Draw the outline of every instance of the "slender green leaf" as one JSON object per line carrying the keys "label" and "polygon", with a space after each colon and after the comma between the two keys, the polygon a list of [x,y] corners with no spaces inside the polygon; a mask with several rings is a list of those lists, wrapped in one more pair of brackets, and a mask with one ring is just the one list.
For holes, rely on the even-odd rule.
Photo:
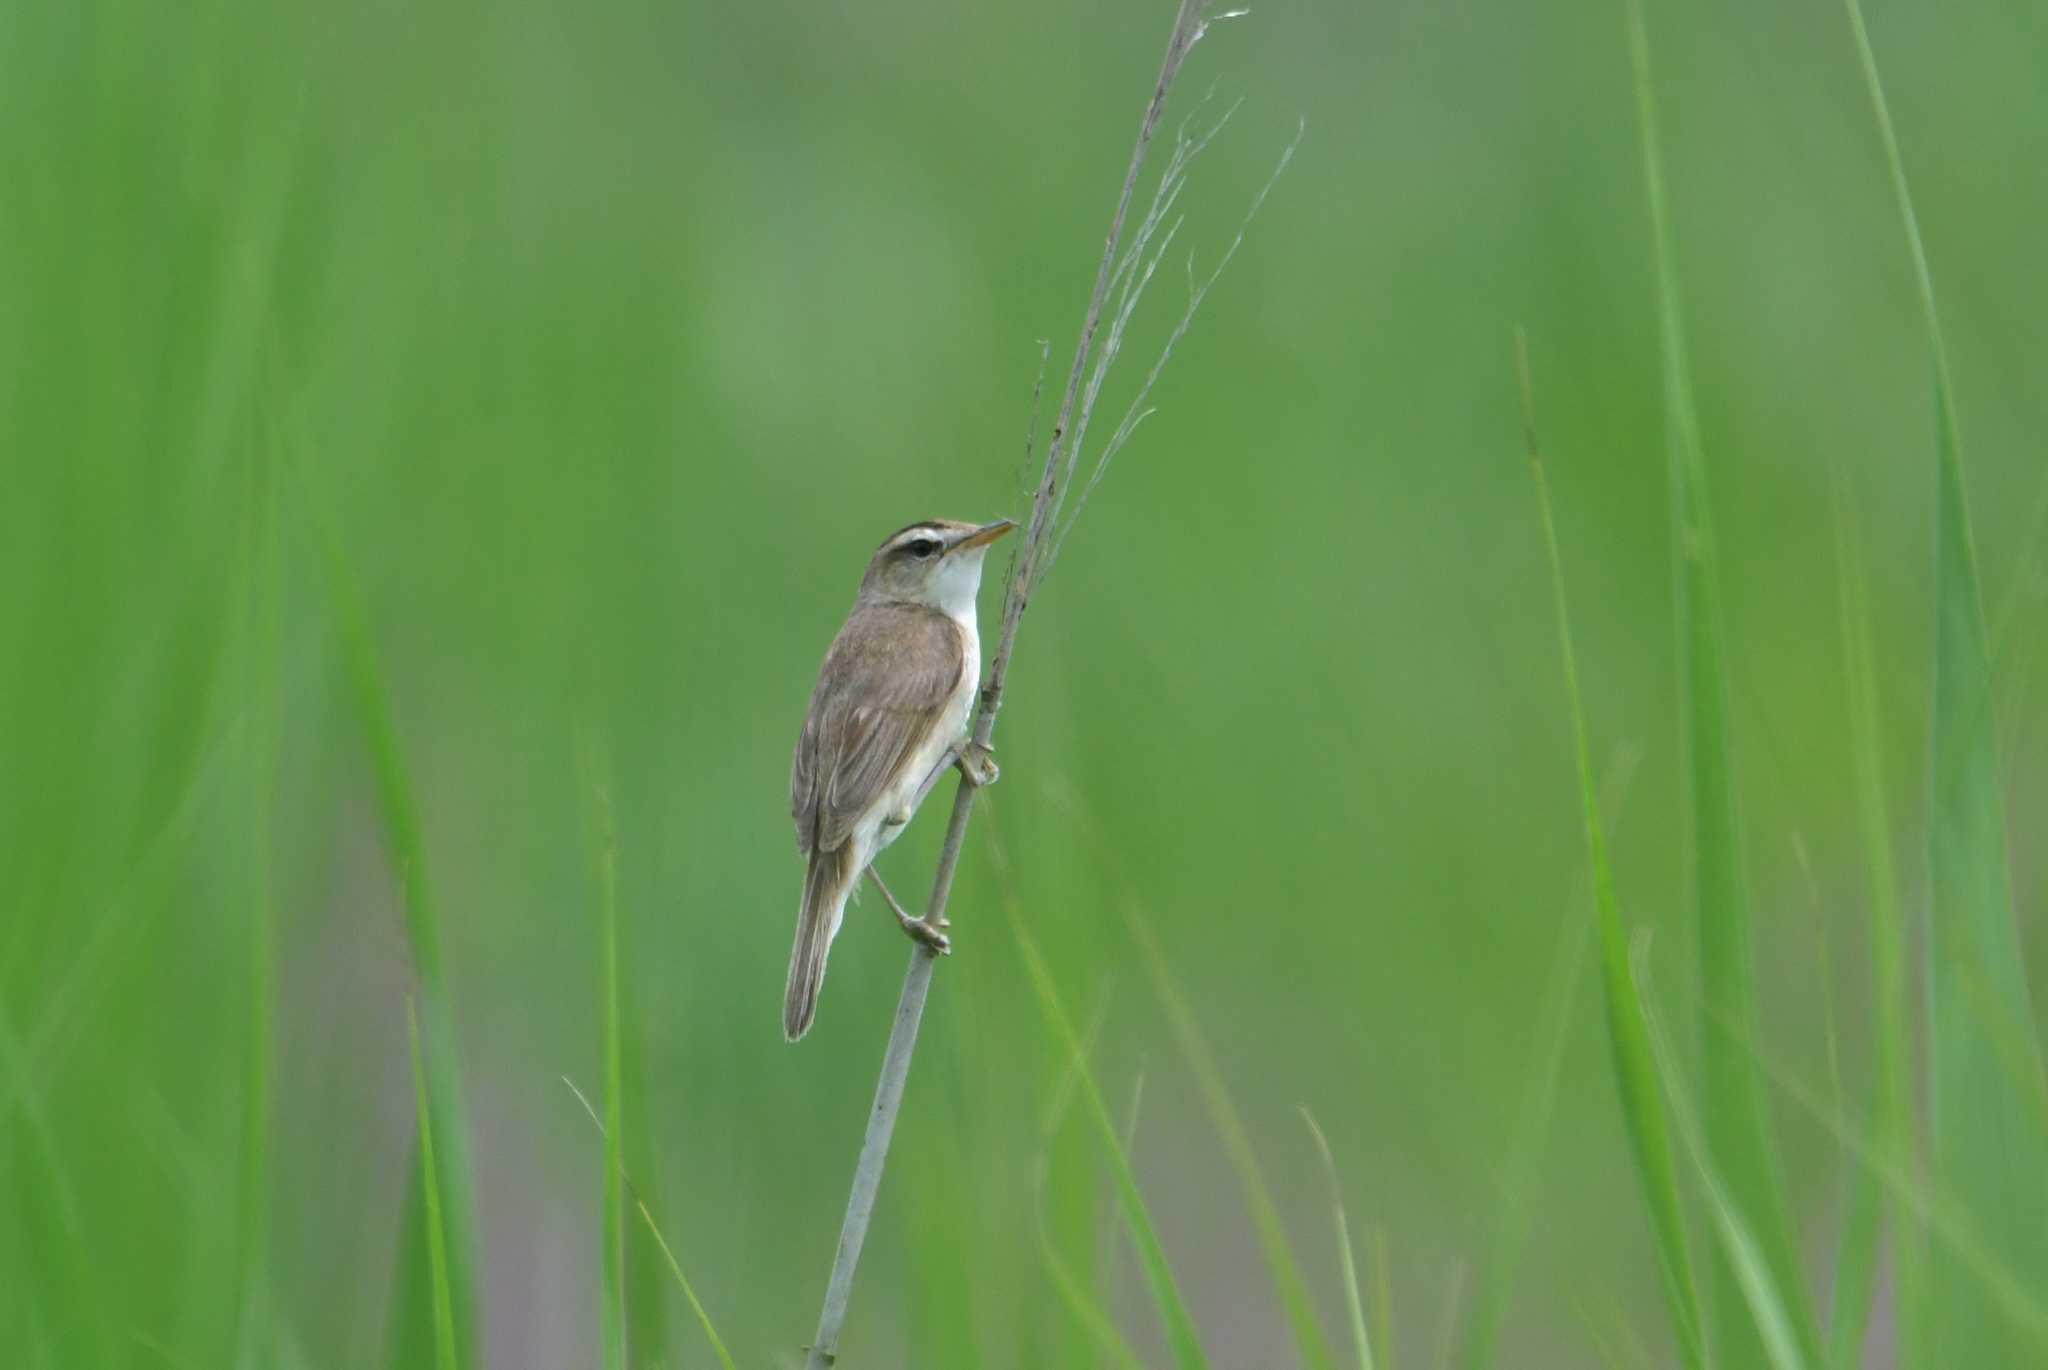
{"label": "slender green leaf", "polygon": [[[1947,1264],[1959,1274],[1966,1274],[2024,1339],[2028,1349],[2017,1363],[2048,1362],[2048,1298],[2041,1286],[2022,1277],[1986,1239],[1970,1213],[1940,1186],[1939,1179],[1924,1181],[1901,1166],[1877,1140],[1861,1131],[1789,1070],[1754,1042],[1715,1020],[1715,1028],[1747,1043],[1771,1082],[1802,1110],[1819,1122],[1880,1180],[1896,1203],[1921,1223],[1944,1254],[1944,1261],[1928,1263],[1931,1270]],[[1949,1362],[1934,1360],[1923,1363],[1944,1368]]]}
{"label": "slender green leaf", "polygon": [[1362,1295],[1340,1186],[1333,1156],[1323,1132],[1305,1105],[1301,1110],[1303,1118],[1314,1140],[1330,1186],[1333,1220],[1336,1232],[1351,1332],[1361,1370],[1374,1370],[1372,1347],[1367,1331]]}
{"label": "slender green leaf", "polygon": [[[1875,1061],[1869,1126],[1894,1166],[1907,1175],[1918,1172],[1917,1139],[1913,1115],[1914,1065],[1907,966],[1907,934],[1899,900],[1890,811],[1883,772],[1878,698],[1863,557],[1845,499],[1836,500],[1838,592],[1858,818],[1865,863],[1874,990]],[[1910,1213],[1895,1201],[1877,1202],[1881,1187],[1873,1169],[1860,1165],[1849,1168],[1850,1201],[1834,1286],[1834,1311],[1830,1324],[1830,1359],[1837,1370],[1859,1367],[1875,1269],[1876,1239],[1880,1225],[1890,1224],[1894,1301],[1901,1364],[1928,1365],[1926,1334],[1929,1324],[1924,1236]]]}
{"label": "slender green leaf", "polygon": [[[41,1095],[30,1075],[6,1002],[0,998],[0,1077],[13,1091],[25,1140],[23,1164],[0,1164],[0,1176],[13,1180],[14,1193],[7,1233],[23,1246],[14,1267],[40,1277],[28,1302],[37,1308],[38,1320],[56,1324],[66,1344],[93,1365],[110,1366],[118,1362],[104,1317],[93,1307],[92,1291],[100,1286],[95,1263],[64,1148],[53,1129]],[[0,1134],[0,1162],[11,1162],[12,1141]]]}
{"label": "slender green leaf", "polygon": [[[615,990],[620,1028],[619,1091],[622,1177],[638,1176],[627,1188],[636,1205],[645,1205],[650,1213],[659,1203],[654,1150],[648,1121],[639,1014],[633,987],[632,957],[619,964]],[[651,1228],[644,1224],[630,1228],[623,1238],[627,1348],[630,1364],[652,1370],[675,1365],[668,1305],[669,1261]]]}
{"label": "slender green leaf", "polygon": [[[1930,269],[1903,161],[1859,0],[1844,0],[1905,230],[1931,351],[1936,419],[1936,543],[1928,990],[1934,1175],[1938,1189],[1952,1196],[2003,1263],[2035,1288],[2048,1287],[2048,1141],[2018,1077],[2038,1080],[2043,1070],[2018,940],[2007,858],[2005,817],[1985,625],[1964,482],[1953,386]],[[1984,1286],[1946,1263],[1933,1268],[1934,1359],[1943,1365],[2023,1364],[2021,1331],[2001,1316]],[[2013,1069],[1973,999],[1972,984],[1982,984],[1996,1019],[2019,1026],[2022,1060]]]}
{"label": "slender green leaf", "polygon": [[606,1287],[604,1346],[617,1347],[629,1366],[661,1367],[670,1363],[667,1280],[659,1245],[647,1227],[629,1225],[625,1218],[625,1199],[651,1206],[658,1200],[650,1178],[655,1169],[645,1118],[644,1080],[634,1027],[638,1021],[626,961],[621,954],[617,835],[608,760],[592,733],[584,734],[579,763],[591,844],[596,856],[594,873],[600,938],[600,985],[605,1093],[605,1191],[603,1217]]}
{"label": "slender green leaf", "polygon": [[[1595,926],[1593,905],[1588,890],[1577,890],[1560,931],[1533,1037],[1530,1064],[1515,1132],[1497,1199],[1496,1222],[1476,1275],[1471,1313],[1461,1345],[1464,1370],[1485,1370],[1492,1362],[1508,1288],[1528,1223],[1528,1195],[1542,1145],[1548,1134],[1562,1072],[1572,1009],[1578,1000],[1581,975]],[[1616,812],[1616,800],[1625,797],[1638,755],[1633,749],[1620,748],[1610,770],[1607,811]]]}
{"label": "slender green leaf", "polygon": [[[1861,1366],[1871,1300],[1875,1284],[1880,1227],[1884,1212],[1881,1184],[1867,1168],[1851,1165],[1844,1167],[1842,1182],[1844,1205],[1831,1294],[1827,1356],[1833,1370],[1855,1370]],[[1872,1090],[1866,1116],[1878,1121],[1882,1115],[1881,1081]]]}
{"label": "slender green leaf", "polygon": [[1142,1361],[1119,1331],[1095,1294],[1060,1254],[1049,1230],[1041,1200],[1037,1207],[1034,1229],[1042,1260],[1064,1302],[1097,1351],[1123,1370],[1144,1370]]}
{"label": "slender green leaf", "polygon": [[[646,1230],[706,1336],[724,1370],[735,1370],[735,1363],[702,1302],[658,1226],[646,1201],[638,1192],[629,1173],[622,1171],[620,1177],[626,1193],[630,1196]],[[576,1098],[603,1138],[609,1135],[604,1123],[590,1101],[568,1076],[561,1076],[562,1082]]]}
{"label": "slender green leaf", "polygon": [[1526,349],[1518,332],[1517,357],[1529,462],[1536,489],[1553,596],[1566,694],[1573,735],[1582,814],[1598,922],[1603,979],[1616,1082],[1635,1164],[1651,1219],[1674,1336],[1685,1364],[1697,1370],[1705,1364],[1696,1291],[1672,1153],[1642,1011],[1629,970],[1627,941],[1615,894],[1576,665],[1562,562],[1542,458],[1537,441]]}
{"label": "slender green leaf", "polygon": [[627,1353],[625,1269],[622,1176],[622,1072],[621,1068],[615,824],[595,745],[585,748],[584,779],[596,847],[596,879],[601,952],[602,1045],[605,1097],[602,1235],[603,1305],[600,1316],[603,1358],[607,1370],[625,1370]]}
{"label": "slender green leaf", "polygon": [[668,1243],[661,1233],[645,1202],[636,1196],[635,1204],[644,1224],[714,1351],[723,1370],[736,1370],[735,1362]]}
{"label": "slender green leaf", "polygon": [[1597,1284],[1587,1295],[1574,1300],[1574,1311],[1593,1342],[1601,1363],[1608,1370],[1648,1370],[1653,1361],[1611,1291]]}
{"label": "slender green leaf", "polygon": [[1368,1233],[1368,1243],[1373,1254],[1374,1280],[1372,1325],[1374,1345],[1380,1348],[1379,1370],[1392,1370],[1393,1354],[1390,1278],[1390,1262],[1387,1233],[1384,1227],[1375,1227]]}
{"label": "slender green leaf", "polygon": [[[1143,1370],[1143,1363],[1117,1328],[1090,1284],[1060,1253],[1048,1220],[1046,1202],[1052,1145],[1063,1125],[1076,1090],[1077,1075],[1071,1054],[1054,1089],[1051,1104],[1041,1125],[1039,1157],[1035,1175],[1034,1230],[1042,1260],[1061,1297],[1096,1351],[1123,1370]],[[1084,1035],[1079,1059],[1086,1059],[1091,1053],[1107,1007],[1107,996],[1100,1001]],[[1130,1149],[1143,1082],[1141,1074],[1134,1085],[1132,1106],[1123,1144],[1126,1154]]]}
{"label": "slender green leaf", "polygon": [[[2048,1143],[2021,1079],[2039,1077],[2042,1069],[2017,935],[2007,864],[2002,788],[1979,598],[1953,420],[1943,386],[1937,386],[1939,464],[1936,664],[1934,693],[1929,1016],[1935,1175],[1940,1186],[1954,1195],[1995,1250],[2024,1278],[2048,1286]],[[2016,1364],[2014,1330],[1992,1316],[1983,1291],[1951,1269],[1935,1267],[1936,1358],[1952,1364]],[[2022,1032],[1987,1031],[1987,1019],[2027,1025]]]}
{"label": "slender green leaf", "polygon": [[640,1021],[633,1007],[633,986],[621,954],[621,930],[618,926],[618,833],[612,812],[610,769],[595,740],[585,737],[581,763],[597,858],[596,881],[602,961],[602,1004],[604,1044],[604,1252],[606,1279],[606,1348],[615,1345],[631,1366],[668,1365],[668,1298],[659,1239],[650,1224],[630,1230],[625,1221],[625,1201],[630,1194],[636,1204],[653,1204],[653,1148],[649,1142],[637,1036],[630,1027]]}
{"label": "slender green leaf", "polygon": [[1700,1178],[1715,1231],[1757,1332],[1762,1350],[1775,1370],[1808,1370],[1809,1363],[1800,1349],[1786,1298],[1769,1267],[1752,1226],[1726,1182],[1715,1167],[1704,1130],[1693,1109],[1677,1059],[1648,989],[1647,959],[1648,929],[1638,931],[1631,954],[1631,971],[1675,1128]]}
{"label": "slender green leaf", "polygon": [[425,1216],[433,1318],[434,1362],[438,1370],[454,1370],[457,1365],[454,1318],[450,1288],[449,1262],[435,1154],[433,1120],[421,1058],[419,1026],[412,999],[407,999],[407,1023],[411,1065],[415,1089],[419,1146],[422,1163],[420,1169]]}
{"label": "slender green leaf", "polygon": [[[1735,782],[1731,767],[1717,569],[1699,427],[1693,396],[1651,81],[1649,47],[1640,0],[1628,0],[1629,33],[1655,263],[1665,399],[1670,434],[1671,532],[1675,560],[1674,595],[1685,719],[1682,736],[1692,823],[1691,855],[1703,1006],[1745,1024],[1757,1020],[1750,913]],[[1759,1248],[1788,1304],[1789,1314],[1804,1360],[1817,1363],[1820,1344],[1808,1306],[1754,1062],[1718,1034],[1704,1033],[1705,1140],[1715,1169],[1754,1228]],[[1715,1350],[1734,1364],[1754,1364],[1759,1353],[1758,1334],[1737,1308],[1735,1284],[1742,1278],[1725,1256],[1715,1257],[1708,1307]]]}
{"label": "slender green leaf", "polygon": [[1128,916],[1153,984],[1195,1078],[1207,1112],[1240,1179],[1275,1289],[1288,1319],[1301,1361],[1317,1370],[1334,1370],[1334,1361],[1257,1156],[1193,1010],[1173,978],[1153,932],[1134,906]]}
{"label": "slender green leaf", "polygon": [[277,553],[273,464],[267,459],[278,437],[272,422],[245,461],[240,535],[236,645],[241,714],[247,725],[235,735],[242,775],[242,877],[247,919],[248,1001],[243,1060],[235,1358],[240,1366],[260,1365],[269,1360],[266,1281],[270,1263],[274,961],[271,874],[271,805],[277,706]]}
{"label": "slender green leaf", "polygon": [[1047,1023],[1074,1065],[1086,1111],[1103,1146],[1138,1256],[1176,1364],[1187,1370],[1208,1365],[1194,1326],[1143,1200],[1127,1154],[1118,1139],[1116,1127],[1083,1052],[1081,1039],[1064,1007],[1050,971],[1022,919],[1011,918],[1011,924]]}
{"label": "slender green leaf", "polygon": [[[295,464],[326,557],[329,594],[357,714],[368,746],[386,838],[399,881],[418,1002],[425,1095],[438,1145],[435,1156],[436,1173],[408,1189],[414,1196],[426,1194],[428,1178],[440,1205],[456,1353],[463,1370],[477,1363],[473,1193],[453,1016],[442,971],[437,906],[429,874],[425,838],[378,660],[359,581],[313,472],[303,460]],[[428,1242],[421,1209],[410,1199],[396,1268],[391,1356],[400,1367],[421,1364],[436,1334],[422,1293],[427,1289]],[[415,1156],[414,1169],[426,1163],[423,1147]]]}
{"label": "slender green leaf", "polygon": [[1465,1276],[1465,1266],[1462,1260],[1455,1260],[1447,1282],[1444,1297],[1443,1333],[1439,1345],[1439,1351],[1432,1363],[1441,1370],[1450,1370],[1459,1341],[1459,1311],[1461,1306]]}
{"label": "slender green leaf", "polygon": [[1562,927],[1534,1033],[1530,1071],[1504,1179],[1495,1198],[1496,1216],[1492,1235],[1478,1270],[1470,1315],[1459,1360],[1469,1370],[1482,1370],[1491,1365],[1514,1262],[1527,1230],[1529,1186],[1536,1158],[1553,1111],[1568,1032],[1570,1007],[1577,1000],[1578,984],[1594,924],[1574,907]]}

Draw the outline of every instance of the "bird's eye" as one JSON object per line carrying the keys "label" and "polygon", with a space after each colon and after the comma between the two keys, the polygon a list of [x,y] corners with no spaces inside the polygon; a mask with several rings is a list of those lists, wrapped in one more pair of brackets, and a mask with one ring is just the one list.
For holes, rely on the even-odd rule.
{"label": "bird's eye", "polygon": [[933,555],[938,549],[939,544],[934,540],[926,538],[920,538],[907,543],[907,550],[919,558],[927,558]]}

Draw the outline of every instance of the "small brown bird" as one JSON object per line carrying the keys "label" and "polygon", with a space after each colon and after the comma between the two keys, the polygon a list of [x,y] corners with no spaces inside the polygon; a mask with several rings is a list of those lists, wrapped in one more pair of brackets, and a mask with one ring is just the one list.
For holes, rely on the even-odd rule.
{"label": "small brown bird", "polygon": [[864,872],[874,881],[906,932],[938,953],[950,950],[942,932],[905,912],[869,863],[900,834],[947,766],[957,764],[970,784],[991,784],[999,773],[988,750],[973,745],[964,733],[981,672],[976,603],[986,548],[1018,525],[1005,518],[985,525],[934,519],[909,525],[883,541],[866,570],[853,610],[828,651],[795,749],[790,800],[800,854],[809,859],[786,988],[783,1025],[789,1041],[800,1039],[814,1019],[829,950],[849,898]]}

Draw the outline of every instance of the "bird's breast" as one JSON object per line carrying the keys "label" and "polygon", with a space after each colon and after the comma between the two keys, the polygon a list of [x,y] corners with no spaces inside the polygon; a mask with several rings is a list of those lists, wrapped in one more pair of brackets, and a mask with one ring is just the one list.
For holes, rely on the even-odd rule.
{"label": "bird's breast", "polygon": [[954,730],[955,734],[965,729],[973,700],[978,689],[981,665],[978,626],[974,612],[971,607],[966,615],[952,618],[962,642],[962,669],[951,703],[958,721]]}

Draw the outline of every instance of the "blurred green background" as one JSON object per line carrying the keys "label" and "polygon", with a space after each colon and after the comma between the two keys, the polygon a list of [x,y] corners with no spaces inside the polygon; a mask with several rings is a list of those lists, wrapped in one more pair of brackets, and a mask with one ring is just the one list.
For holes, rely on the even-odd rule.
{"label": "blurred green background", "polygon": [[[0,1360],[23,1365],[356,1367],[388,1363],[415,1112],[404,1021],[417,961],[351,660],[347,604],[359,606],[430,869],[474,1182],[478,1316],[491,1366],[598,1363],[602,1142],[559,1076],[602,1091],[595,860],[577,739],[605,756],[616,814],[626,1048],[642,1114],[626,1162],[740,1365],[791,1365],[810,1336],[907,952],[875,899],[849,913],[813,1035],[791,1048],[776,1027],[800,872],[786,812],[788,757],[819,660],[877,540],[912,518],[1023,515],[1022,439],[1040,337],[1061,376],[1169,12],[1162,4],[142,4],[12,2],[0,26],[0,1213]],[[1334,1337],[1343,1299],[1304,1102],[1330,1134],[1354,1228],[1385,1232],[1396,1365],[1433,1365],[1505,1204],[1527,1202],[1530,1232],[1505,1304],[1506,1364],[1589,1364],[1583,1308],[1618,1306],[1661,1366],[1671,1354],[1590,969],[1577,997],[1552,1126],[1523,1193],[1503,1192],[1548,967],[1581,906],[1583,848],[1539,528],[1521,446],[1510,333],[1526,326],[1599,763],[1640,754],[1614,824],[1618,890],[1692,1027],[1664,428],[1646,212],[1620,0],[1263,6],[1196,49],[1172,111],[1245,100],[1196,171],[1180,241],[1212,263],[1299,120],[1307,136],[1025,623],[998,740],[1006,777],[975,816],[923,1041],[842,1350],[846,1366],[1093,1365],[1031,1238],[1043,1115],[1061,1070],[1001,907],[1012,896],[1078,1017],[1102,1014],[1094,1062],[1118,1112],[1143,1075],[1134,1162],[1216,1365],[1283,1364],[1289,1344],[1238,1186],[1139,962],[1125,910],[1142,908],[1209,1034]],[[1911,272],[1845,22],[1833,4],[1651,4],[1649,16],[1716,527],[1764,1035],[1773,1056],[1825,1091],[1830,1005],[1851,1087],[1869,1071],[1869,964],[1836,609],[1834,482],[1870,558],[1886,757],[1908,908],[1923,896],[1935,424]],[[2021,932],[2040,994],[2048,785],[2044,501],[2048,8],[1991,0],[1937,7],[1873,0],[1870,16],[1945,306],[1992,641]],[[1817,1280],[1840,1225],[1842,1159],[1812,1119],[1773,1098],[1789,1203]],[[1051,1224],[1077,1258],[1100,1245],[1107,1198],[1085,1133],[1052,1143]],[[1169,263],[1107,401],[1113,419],[1183,298]],[[1129,1260],[1102,1254],[1097,1277],[1128,1336],[1158,1345]],[[899,892],[924,888],[943,803],[883,860]],[[663,1364],[713,1363],[680,1301],[668,1307]]]}

